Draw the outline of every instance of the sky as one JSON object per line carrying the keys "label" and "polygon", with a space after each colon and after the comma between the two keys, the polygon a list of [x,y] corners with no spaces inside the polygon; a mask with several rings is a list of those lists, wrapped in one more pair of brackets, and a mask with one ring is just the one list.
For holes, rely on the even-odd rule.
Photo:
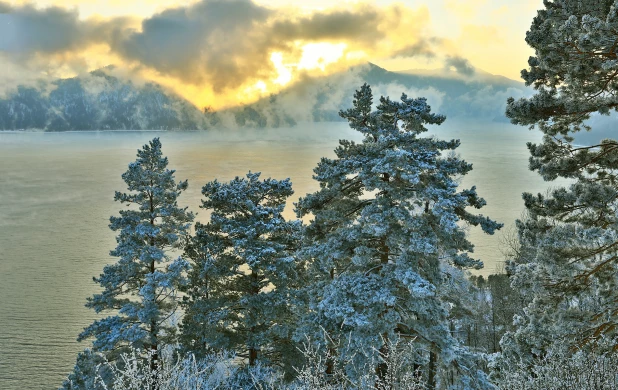
{"label": "sky", "polygon": [[308,76],[328,75],[356,65],[372,62],[389,70],[466,68],[471,67],[517,80],[533,51],[525,44],[525,35],[538,9],[542,8],[542,0],[406,0],[402,1],[248,0],[87,0],[49,0],[30,2],[18,0],[0,0],[0,94],[8,94],[19,85],[38,85],[42,80],[78,76],[108,65],[116,65],[113,72],[136,82],[153,81],[171,89],[199,107],[209,106],[217,109],[251,102],[279,91]]}

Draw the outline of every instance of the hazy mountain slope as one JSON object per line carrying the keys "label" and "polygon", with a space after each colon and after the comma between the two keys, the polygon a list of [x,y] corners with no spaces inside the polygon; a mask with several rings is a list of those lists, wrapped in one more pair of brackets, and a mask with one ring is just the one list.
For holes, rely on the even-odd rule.
{"label": "hazy mountain slope", "polygon": [[470,118],[488,121],[507,121],[504,115],[507,97],[519,98],[530,93],[524,84],[500,76],[496,76],[477,70],[472,74],[464,75],[451,71],[390,72],[373,64],[369,64],[321,78],[305,78],[278,94],[262,99],[255,103],[223,111],[218,114],[232,116],[237,125],[258,127],[287,125],[296,121],[333,121],[340,120],[338,114],[339,110],[350,106],[353,93],[365,82],[371,85],[375,95],[385,95],[397,100],[403,91],[412,97],[425,96],[435,111],[446,115],[450,118]]}
{"label": "hazy mountain slope", "polygon": [[207,127],[204,115],[189,102],[166,91],[158,85],[151,83],[139,86],[129,81],[122,80],[110,75],[104,70],[97,70],[84,77],[56,80],[47,94],[34,88],[20,87],[16,93],[0,101],[0,129],[43,129],[49,131],[82,130],[96,130],[100,129],[115,130],[129,129],[134,130],[146,130],[203,129]]}
{"label": "hazy mountain slope", "polygon": [[0,99],[0,129],[44,129],[48,131],[87,130],[150,129],[154,130],[199,129],[215,126],[268,127],[290,126],[300,121],[340,121],[339,110],[350,107],[354,91],[366,82],[371,85],[376,96],[385,95],[397,100],[403,91],[412,97],[425,96],[435,112],[443,113],[449,118],[467,118],[485,121],[507,121],[504,114],[507,97],[517,98],[530,94],[529,90],[521,83],[475,70],[463,74],[453,71],[415,71],[391,72],[370,63],[324,77],[305,77],[277,94],[265,97],[254,103],[205,114],[190,103],[153,83],[139,84],[112,76],[109,68],[95,71],[83,77],[58,80],[44,88],[21,87],[8,98]]}
{"label": "hazy mountain slope", "polygon": [[33,88],[19,87],[16,93],[10,99],[0,100],[0,129],[18,129],[43,128],[47,125],[47,120],[50,109],[49,101],[42,97],[40,92]]}

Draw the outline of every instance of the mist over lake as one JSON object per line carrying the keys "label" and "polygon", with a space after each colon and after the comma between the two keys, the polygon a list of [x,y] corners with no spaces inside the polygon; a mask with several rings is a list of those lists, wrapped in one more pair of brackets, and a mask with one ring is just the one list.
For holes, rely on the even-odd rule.
{"label": "mist over lake", "polygon": [[[91,278],[100,274],[105,264],[116,261],[107,254],[115,245],[115,234],[108,227],[110,216],[117,214],[122,205],[113,201],[114,191],[125,189],[121,176],[138,148],[154,137],[161,137],[163,149],[178,180],[189,179],[189,188],[181,197],[179,203],[198,213],[197,220],[205,222],[208,216],[199,209],[202,185],[215,178],[224,181],[246,174],[249,170],[262,172],[262,177],[284,178],[291,177],[295,191],[294,200],[318,189],[318,183],[312,179],[312,171],[321,156],[333,157],[338,138],[361,140],[345,123],[311,123],[289,128],[253,130],[226,130],[203,132],[93,132],[48,133],[30,132],[0,133],[0,297],[0,389],[39,389],[59,385],[73,366],[76,354],[89,344],[75,342],[78,333],[97,316],[83,304],[98,288]],[[523,211],[522,192],[544,192],[549,186],[536,174],[528,171],[526,141],[539,141],[539,135],[522,127],[493,123],[477,124],[447,121],[431,132],[441,138],[460,138],[462,145],[457,152],[475,167],[461,182],[462,189],[475,185],[488,204],[481,212],[506,225],[503,231],[508,231]],[[500,267],[500,250],[502,233],[487,237],[478,228],[470,228],[470,234],[478,257],[486,263],[482,274],[490,274]],[[293,206],[290,202],[285,213],[287,218],[294,218]]]}

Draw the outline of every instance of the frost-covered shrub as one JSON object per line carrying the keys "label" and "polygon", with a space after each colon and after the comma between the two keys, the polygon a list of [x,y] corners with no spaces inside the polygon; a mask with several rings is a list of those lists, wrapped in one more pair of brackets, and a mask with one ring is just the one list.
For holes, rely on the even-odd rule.
{"label": "frost-covered shrub", "polygon": [[[332,372],[327,375],[328,362],[335,357],[327,351],[321,351],[309,340],[304,344],[302,350],[306,363],[303,367],[297,370],[297,379],[287,388],[297,390],[324,389],[328,390],[343,389],[391,389],[408,390],[425,389],[425,379],[419,369],[414,369],[417,356],[413,343],[396,339],[387,341],[388,347],[383,359],[379,361],[369,360],[364,364],[360,366],[351,362],[358,361],[354,355],[347,356],[346,361],[340,361],[332,367]],[[386,375],[381,379],[376,373],[375,368],[380,363],[386,363]],[[364,354],[366,351],[357,351],[356,354]],[[370,353],[374,358],[379,355],[375,353]]]}
{"label": "frost-covered shrub", "polygon": [[574,354],[563,352],[548,354],[545,358],[535,360],[532,366],[523,362],[504,373],[499,385],[500,390],[553,390],[566,389],[589,390],[618,390],[618,354],[597,354],[580,351]]}
{"label": "frost-covered shrub", "polygon": [[107,361],[102,354],[93,352],[91,349],[85,349],[84,351],[78,354],[74,368],[64,381],[60,389],[65,390],[83,390],[96,388],[95,384],[95,380],[97,377],[108,378],[110,375],[109,371],[101,364]]}
{"label": "frost-covered shrub", "polygon": [[198,359],[193,354],[181,355],[175,350],[163,353],[155,370],[151,370],[151,352],[143,353],[139,350],[132,349],[130,352],[122,354],[113,362],[105,360],[104,355],[98,354],[102,362],[96,368],[95,377],[91,379],[89,387],[64,387],[68,389],[123,390],[195,390],[234,389],[269,390],[281,387],[276,385],[281,382],[282,378],[280,374],[274,370],[258,365],[251,367],[246,367],[238,363],[233,355],[226,353],[211,354]]}
{"label": "frost-covered shrub", "polygon": [[306,363],[303,367],[297,368],[297,376],[293,382],[285,382],[282,370],[261,365],[247,366],[229,353],[210,354],[198,359],[192,354],[182,355],[176,350],[169,350],[162,353],[156,370],[152,372],[149,353],[134,349],[127,353],[122,354],[114,361],[108,361],[102,353],[88,353],[89,362],[96,362],[89,371],[90,377],[84,374],[80,383],[76,382],[77,377],[73,375],[66,380],[63,388],[69,390],[206,390],[212,389],[231,390],[312,390],[316,389],[335,390],[385,389],[408,390],[416,390],[425,389],[425,379],[420,371],[412,369],[415,353],[412,342],[389,341],[389,352],[385,358],[388,367],[386,376],[379,380],[375,370],[376,362],[370,362],[365,365],[353,368],[354,372],[349,372],[351,364],[338,364],[327,374],[327,361],[332,357],[319,350],[308,339],[301,351]]}

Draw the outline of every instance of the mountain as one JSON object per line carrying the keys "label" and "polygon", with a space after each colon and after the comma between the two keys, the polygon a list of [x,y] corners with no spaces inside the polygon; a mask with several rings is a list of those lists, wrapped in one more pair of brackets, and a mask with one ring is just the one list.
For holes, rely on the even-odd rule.
{"label": "mountain", "polygon": [[365,82],[371,85],[377,100],[380,95],[398,99],[403,91],[410,97],[426,97],[434,112],[444,114],[449,118],[472,119],[482,121],[508,121],[504,116],[507,97],[529,96],[532,92],[521,83],[468,67],[464,73],[445,69],[429,71],[425,70],[389,71],[373,64],[366,64],[327,76],[317,77],[305,76],[279,93],[264,97],[256,102],[223,110],[202,112],[189,102],[154,83],[137,84],[114,76],[113,66],[94,71],[84,76],[57,80],[46,88],[20,87],[10,97],[0,100],[0,129],[43,129],[49,131],[82,130],[145,130],[203,129],[215,126],[258,128],[292,126],[297,122],[326,121],[341,121],[338,111],[349,107],[355,90]]}
{"label": "mountain", "polygon": [[105,68],[91,72],[87,76],[56,80],[51,85],[50,92],[32,87],[20,86],[15,93],[4,99],[0,99],[0,129],[6,130],[19,129],[42,129],[48,131],[87,130],[168,130],[181,129],[186,130],[203,129],[207,127],[203,113],[190,103],[178,96],[169,93],[157,84],[149,83],[139,86],[130,81],[125,81],[111,75],[109,71],[114,68]]}
{"label": "mountain", "polygon": [[421,78],[434,80],[438,79],[445,80],[457,80],[469,83],[481,83],[509,88],[520,88],[523,86],[523,82],[516,81],[500,75],[494,75],[479,69],[474,68],[470,68],[471,73],[461,73],[461,71],[439,68],[437,69],[412,69],[397,71],[393,73],[415,76]]}
{"label": "mountain", "polygon": [[445,114],[448,118],[471,119],[486,121],[508,122],[504,115],[507,97],[517,98],[531,95],[531,90],[522,83],[474,69],[465,74],[445,69],[431,71],[423,70],[412,70],[396,72],[389,71],[373,64],[368,64],[324,77],[313,78],[307,77],[277,94],[266,97],[254,103],[222,111],[211,117],[216,122],[220,117],[229,116],[238,126],[259,127],[275,127],[293,124],[297,121],[340,121],[339,110],[350,107],[353,93],[365,82],[372,86],[376,100],[381,94],[397,100],[403,91],[410,97],[426,97],[434,112]]}

